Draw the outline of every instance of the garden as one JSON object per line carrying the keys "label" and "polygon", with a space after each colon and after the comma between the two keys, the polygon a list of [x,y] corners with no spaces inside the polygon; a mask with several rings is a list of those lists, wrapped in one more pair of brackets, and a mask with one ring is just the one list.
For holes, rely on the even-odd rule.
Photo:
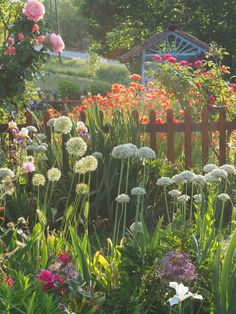
{"label": "garden", "polygon": [[181,60],[168,52],[156,54],[148,65],[150,81],[144,84],[141,75],[130,71],[121,63],[99,64],[96,53],[92,52],[89,61],[50,58],[49,50],[60,55],[65,48],[64,40],[60,34],[52,32],[44,22],[47,6],[39,0],[17,1],[0,0],[0,213],[0,313],[7,314],[88,314],[92,313],[163,314],[236,314],[236,130],[235,113],[236,95],[235,70],[224,63],[229,53],[214,43],[210,44],[208,52],[201,58]]}

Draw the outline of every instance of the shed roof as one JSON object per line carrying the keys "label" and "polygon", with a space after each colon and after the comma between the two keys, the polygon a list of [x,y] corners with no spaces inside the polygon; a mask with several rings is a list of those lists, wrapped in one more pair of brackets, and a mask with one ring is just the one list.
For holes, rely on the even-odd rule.
{"label": "shed roof", "polygon": [[209,45],[194,36],[183,31],[181,31],[177,29],[172,30],[168,28],[168,29],[165,30],[161,32],[157,33],[140,44],[134,47],[130,50],[121,56],[120,55],[120,59],[123,63],[124,62],[128,61],[129,59],[137,56],[141,54],[142,52],[151,47],[158,41],[160,41],[166,37],[169,33],[175,34],[187,40],[201,49],[205,51],[209,51]]}

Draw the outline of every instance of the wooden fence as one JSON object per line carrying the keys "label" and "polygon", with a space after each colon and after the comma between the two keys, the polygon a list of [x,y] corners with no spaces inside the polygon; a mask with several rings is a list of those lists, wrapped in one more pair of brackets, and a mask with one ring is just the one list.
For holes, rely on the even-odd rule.
{"label": "wooden fence", "polygon": [[[218,131],[219,133],[219,145],[218,156],[220,165],[227,163],[227,139],[229,134],[236,129],[236,121],[227,121],[226,116],[226,112],[223,108],[219,110],[219,120],[214,122],[209,122],[209,112],[207,109],[203,109],[201,113],[201,122],[194,122],[192,119],[192,115],[190,110],[186,110],[184,116],[184,121],[178,124],[174,123],[174,118],[172,109],[167,111],[166,123],[162,124],[156,124],[156,113],[152,109],[149,113],[149,123],[139,125],[142,133],[149,133],[149,146],[156,152],[158,146],[157,139],[157,133],[162,133],[166,134],[167,148],[167,160],[173,163],[175,159],[174,142],[174,133],[180,133],[184,134],[184,139],[183,148],[185,160],[185,169],[191,168],[193,164],[192,149],[192,136],[193,132],[201,132],[201,147],[199,148],[201,151],[203,164],[207,163],[209,158],[209,150],[211,146],[210,136],[211,132]],[[50,117],[47,111],[45,111],[42,125],[43,123],[49,142],[51,139],[50,128],[46,125]],[[32,115],[28,112],[26,112],[26,123],[18,126],[20,127],[32,125],[34,124]],[[109,132],[109,125],[103,125],[103,112],[100,110],[100,117],[104,132]],[[140,120],[138,111],[133,111],[132,116],[138,125]],[[0,133],[7,132],[8,124],[0,124]],[[84,122],[86,122],[86,113],[82,111],[80,113],[80,119]]]}

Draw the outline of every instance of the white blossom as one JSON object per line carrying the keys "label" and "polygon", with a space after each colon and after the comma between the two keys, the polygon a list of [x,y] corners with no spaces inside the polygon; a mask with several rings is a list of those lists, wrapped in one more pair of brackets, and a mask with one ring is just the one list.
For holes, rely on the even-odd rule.
{"label": "white blossom", "polygon": [[156,158],[156,154],[155,151],[148,147],[142,147],[138,149],[136,153],[136,157],[140,159],[154,159]]}
{"label": "white blossom", "polygon": [[218,168],[215,164],[208,164],[203,167],[203,171],[208,173],[215,169],[219,169]]}
{"label": "white blossom", "polygon": [[173,198],[180,196],[182,193],[178,190],[175,189],[170,191],[169,190],[168,195],[170,195],[171,197],[175,197]]}
{"label": "white blossom", "polygon": [[184,194],[182,195],[177,197],[177,202],[182,203],[186,203],[190,198],[188,195]]}
{"label": "white blossom", "polygon": [[230,200],[230,196],[226,193],[223,193],[217,196],[217,198],[223,202],[227,202],[225,201]]}
{"label": "white blossom", "polygon": [[58,117],[54,122],[54,130],[59,133],[67,134],[71,132],[72,126],[73,126],[71,121],[70,118],[69,118],[65,116],[60,116],[62,117]]}
{"label": "white blossom", "polygon": [[165,187],[171,185],[173,182],[171,178],[167,177],[162,177],[158,179],[156,183],[158,186],[162,186]]}
{"label": "white blossom", "polygon": [[41,184],[41,186],[45,185],[46,181],[45,177],[43,176],[45,175],[39,174],[35,174],[32,179],[32,184],[36,186],[40,186]]}
{"label": "white blossom", "polygon": [[229,164],[224,164],[226,165],[223,165],[219,168],[225,171],[229,174],[234,174],[236,169],[235,168],[235,167]]}
{"label": "white blossom", "polygon": [[127,203],[130,201],[130,197],[126,194],[121,194],[117,196],[115,200],[119,203],[124,203],[122,204]]}
{"label": "white blossom", "polygon": [[181,283],[179,284],[176,282],[170,282],[169,285],[169,287],[174,288],[176,292],[176,293],[173,298],[169,298],[168,302],[170,303],[170,306],[172,306],[180,303],[190,297],[195,298],[193,299],[203,300],[203,297],[200,295],[191,293],[189,290],[189,288],[185,286]]}
{"label": "white blossom", "polygon": [[60,180],[61,176],[61,171],[57,168],[52,168],[47,171],[47,176],[49,181],[56,182]]}
{"label": "white blossom", "polygon": [[141,187],[134,187],[133,189],[132,187],[131,194],[132,195],[145,195],[146,193],[145,189]]}
{"label": "white blossom", "polygon": [[84,155],[87,149],[87,145],[84,140],[80,137],[73,137],[68,140],[66,144],[66,148],[68,152],[69,155],[73,155],[78,156],[80,157]]}

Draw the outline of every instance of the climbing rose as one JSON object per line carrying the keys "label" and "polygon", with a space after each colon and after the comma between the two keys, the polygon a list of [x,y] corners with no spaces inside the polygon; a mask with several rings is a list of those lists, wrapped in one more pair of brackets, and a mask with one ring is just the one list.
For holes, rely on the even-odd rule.
{"label": "climbing rose", "polygon": [[23,14],[30,20],[37,22],[41,19],[42,19],[45,13],[45,8],[43,4],[36,0],[28,0],[28,1],[25,5],[23,9]]}
{"label": "climbing rose", "polygon": [[166,60],[171,63],[176,63],[177,61],[178,60],[174,57],[170,57]]}
{"label": "climbing rose", "polygon": [[57,34],[53,33],[50,36],[50,42],[52,46],[52,48],[54,51],[54,52],[58,53],[62,52],[62,51],[65,47],[64,43],[60,35],[55,35]]}

